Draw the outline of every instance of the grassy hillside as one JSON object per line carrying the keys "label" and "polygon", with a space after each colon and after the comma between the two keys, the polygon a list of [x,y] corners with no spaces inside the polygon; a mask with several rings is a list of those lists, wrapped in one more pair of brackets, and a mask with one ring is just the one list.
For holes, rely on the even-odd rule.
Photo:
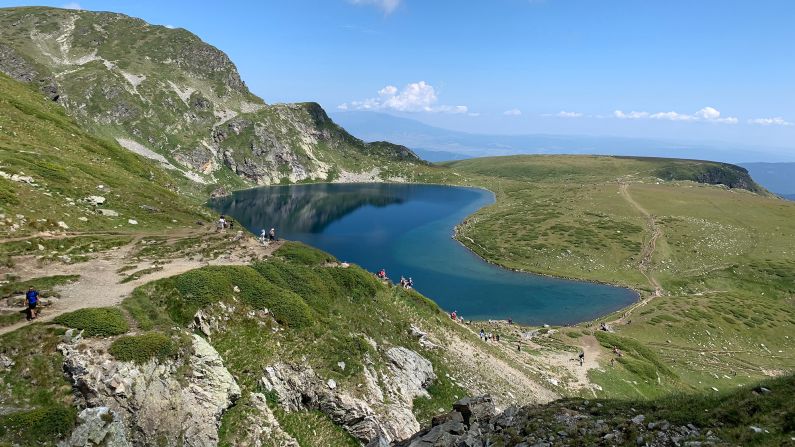
{"label": "grassy hillside", "polygon": [[87,130],[104,138],[117,139],[127,148],[155,159],[197,181],[237,188],[253,184],[306,181],[355,180],[357,175],[365,179],[383,179],[411,176],[411,165],[421,163],[406,147],[364,143],[333,123],[318,104],[286,104],[268,105],[249,91],[233,63],[226,54],[184,29],[172,29],[120,14],[36,7],[0,9],[0,70],[17,80],[34,85],[59,104]]}
{"label": "grassy hillside", "polygon": [[[190,198],[197,192],[191,182],[169,174],[156,164],[121,147],[115,142],[101,139],[87,133],[57,105],[29,87],[0,74],[0,171],[4,173],[0,177],[0,234],[17,236],[45,230],[87,231],[177,227],[207,216],[198,199]],[[104,197],[105,202],[97,206],[85,199],[90,196]],[[100,209],[111,210],[103,215]],[[131,225],[130,218],[138,223]]]}
{"label": "grassy hillside", "polygon": [[[782,374],[795,368],[795,320],[791,317],[795,296],[795,240],[787,235],[795,234],[795,204],[762,193],[686,181],[663,181],[658,173],[676,168],[670,177],[698,177],[705,162],[605,157],[526,156],[458,161],[446,165],[459,174],[453,181],[485,186],[497,193],[497,203],[479,211],[460,227],[458,239],[485,258],[505,266],[526,271],[626,285],[644,291],[644,301],[628,312],[604,318],[617,332],[599,339],[607,349],[623,344],[629,354],[618,359],[617,368],[591,374],[607,396],[653,397],[675,389],[728,389],[769,376]],[[597,323],[579,325],[594,330]],[[707,164],[708,173],[718,168]]]}

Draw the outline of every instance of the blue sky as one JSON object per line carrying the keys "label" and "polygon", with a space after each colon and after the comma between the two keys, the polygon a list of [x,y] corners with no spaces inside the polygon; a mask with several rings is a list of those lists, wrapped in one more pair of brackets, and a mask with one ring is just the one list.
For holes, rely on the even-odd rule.
{"label": "blue sky", "polygon": [[[82,1],[77,2],[82,9],[119,11],[154,23],[183,27],[230,54],[250,88],[268,102],[317,101],[330,111],[368,109],[405,116],[443,127],[482,133],[549,133],[704,140],[795,149],[795,1],[673,0],[624,1],[618,0],[303,0],[215,2],[187,1]],[[2,6],[36,3],[0,1]],[[67,2],[44,2],[52,6],[65,6]]]}

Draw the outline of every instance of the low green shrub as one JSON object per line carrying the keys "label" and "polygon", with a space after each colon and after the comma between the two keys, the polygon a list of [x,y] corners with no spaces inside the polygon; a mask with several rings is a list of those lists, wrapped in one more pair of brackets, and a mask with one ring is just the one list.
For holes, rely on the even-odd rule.
{"label": "low green shrub", "polygon": [[180,298],[170,299],[167,304],[171,317],[179,323],[186,324],[192,319],[198,309],[212,303],[220,301],[235,294],[234,290],[235,286],[240,290],[239,295],[242,301],[258,309],[268,309],[279,323],[295,327],[304,327],[313,323],[311,309],[299,295],[268,280],[251,267],[235,266],[213,266],[191,271],[177,277],[174,283],[176,288],[180,293]]}
{"label": "low green shrub", "polygon": [[347,268],[331,268],[327,270],[334,281],[342,291],[343,296],[348,296],[358,300],[365,299],[372,299],[375,295],[381,285],[379,281],[373,275],[362,269],[356,266],[351,266]]}
{"label": "low green shrub", "polygon": [[54,405],[22,412],[8,414],[0,417],[0,439],[10,441],[9,445],[32,445],[50,443],[65,436],[71,432],[75,424],[76,416],[76,408],[55,403]]}
{"label": "low green shrub", "polygon": [[120,309],[116,308],[106,307],[104,308],[87,308],[60,315],[54,319],[54,322],[71,328],[83,330],[83,335],[89,337],[97,336],[102,337],[113,336],[123,334],[129,330],[129,326]]}
{"label": "low green shrub", "polygon": [[306,265],[320,265],[331,262],[337,262],[335,257],[327,253],[299,242],[287,241],[275,252],[275,254],[289,261]]}
{"label": "low green shrub", "polygon": [[117,359],[121,361],[131,361],[139,364],[143,364],[153,358],[162,360],[175,355],[177,351],[177,347],[171,339],[163,333],[157,332],[150,332],[141,335],[129,336],[124,336],[114,340],[109,349],[109,353]]}

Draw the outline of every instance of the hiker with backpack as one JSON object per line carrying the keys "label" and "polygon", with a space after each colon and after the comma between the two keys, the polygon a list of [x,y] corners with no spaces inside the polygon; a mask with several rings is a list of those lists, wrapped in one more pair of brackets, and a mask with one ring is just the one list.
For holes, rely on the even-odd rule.
{"label": "hiker with backpack", "polygon": [[27,320],[30,321],[38,317],[38,312],[37,308],[38,304],[39,294],[37,290],[35,290],[33,286],[30,286],[26,294],[25,302],[27,306]]}

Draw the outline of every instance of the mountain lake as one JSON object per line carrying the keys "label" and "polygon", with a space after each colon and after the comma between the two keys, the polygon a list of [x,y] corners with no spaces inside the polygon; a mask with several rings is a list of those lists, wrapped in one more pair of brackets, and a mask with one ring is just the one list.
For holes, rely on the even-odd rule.
{"label": "mountain lake", "polygon": [[255,234],[274,227],[279,238],[300,241],[333,254],[338,260],[357,264],[374,273],[383,267],[392,281],[397,283],[402,275],[413,280],[415,289],[433,300],[447,311],[456,311],[467,320],[510,319],[520,323],[562,325],[590,320],[622,308],[637,300],[637,293],[629,289],[594,283],[561,279],[512,271],[487,263],[453,238],[454,227],[475,211],[494,202],[493,193],[482,189],[434,185],[369,183],[365,184],[313,184],[263,187],[235,192],[230,196],[213,200],[210,205],[220,213],[231,216]]}

